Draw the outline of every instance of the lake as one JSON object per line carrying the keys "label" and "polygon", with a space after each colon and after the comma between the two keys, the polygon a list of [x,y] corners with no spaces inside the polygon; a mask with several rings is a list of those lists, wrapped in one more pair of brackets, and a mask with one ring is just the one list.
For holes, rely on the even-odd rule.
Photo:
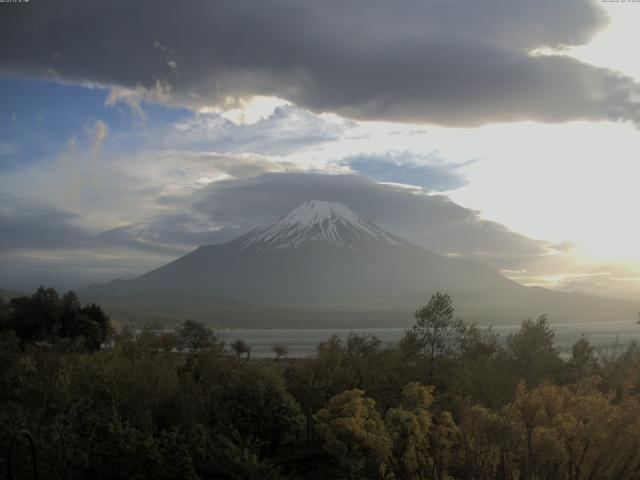
{"label": "lake", "polygon": [[[252,347],[252,357],[263,358],[271,358],[276,357],[271,349],[274,344],[282,344],[288,346],[290,358],[302,358],[315,355],[317,344],[335,334],[345,341],[349,332],[362,333],[370,333],[376,336],[385,344],[397,342],[402,336],[405,328],[373,328],[371,329],[232,329],[219,331],[227,345],[237,339],[242,339]],[[564,356],[570,354],[572,344],[584,334],[594,346],[602,349],[609,348],[618,343],[627,344],[634,340],[640,341],[640,326],[632,322],[597,322],[593,323],[565,324],[551,324],[556,333],[555,344]],[[504,342],[509,334],[517,332],[521,328],[519,324],[493,326],[495,333],[499,334],[499,341]]]}

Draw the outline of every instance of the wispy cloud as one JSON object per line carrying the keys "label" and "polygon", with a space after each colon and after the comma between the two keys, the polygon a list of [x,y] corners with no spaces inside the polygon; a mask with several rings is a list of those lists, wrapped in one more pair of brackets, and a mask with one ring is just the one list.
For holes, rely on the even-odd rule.
{"label": "wispy cloud", "polygon": [[95,161],[99,158],[102,144],[107,137],[109,129],[107,124],[103,121],[97,120],[93,127],[93,134],[94,136],[92,148],[92,157]]}
{"label": "wispy cloud", "polygon": [[1,140],[0,141],[0,156],[12,155],[16,153],[17,153],[18,148],[17,147],[14,143]]}
{"label": "wispy cloud", "polygon": [[142,128],[146,127],[147,117],[142,105],[144,101],[160,103],[169,103],[171,87],[167,81],[163,81],[157,80],[152,86],[147,87],[137,84],[133,87],[111,87],[109,93],[105,102],[105,106],[112,107],[120,103],[124,104],[130,108],[135,123]]}

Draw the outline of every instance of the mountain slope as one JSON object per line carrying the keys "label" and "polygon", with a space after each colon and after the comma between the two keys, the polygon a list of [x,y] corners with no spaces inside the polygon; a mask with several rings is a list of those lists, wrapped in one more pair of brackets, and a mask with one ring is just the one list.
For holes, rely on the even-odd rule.
{"label": "mountain slope", "polygon": [[165,292],[169,295],[206,297],[213,302],[232,302],[309,310],[410,312],[437,290],[450,292],[460,313],[470,317],[498,322],[519,320],[523,316],[547,312],[557,316],[556,320],[576,321],[593,319],[633,317],[635,309],[632,305],[622,302],[524,287],[502,276],[492,269],[470,261],[446,258],[411,244],[361,218],[345,206],[334,202],[313,201],[302,204],[287,215],[255,229],[228,243],[204,246],[168,264],[129,281],[116,281],[106,285],[88,287],[81,292],[85,297],[106,296],[116,297],[148,295],[153,292]]}

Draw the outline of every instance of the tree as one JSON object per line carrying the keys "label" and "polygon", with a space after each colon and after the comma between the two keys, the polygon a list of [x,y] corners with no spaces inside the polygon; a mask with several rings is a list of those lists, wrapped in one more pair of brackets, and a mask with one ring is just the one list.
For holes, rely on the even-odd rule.
{"label": "tree", "polygon": [[553,345],[554,331],[550,326],[546,315],[542,315],[535,320],[527,319],[523,321],[520,329],[517,333],[509,335],[507,339],[507,348],[517,372],[525,382],[527,387],[531,387],[540,382],[544,375],[553,375],[561,365],[561,360],[557,351]]}
{"label": "tree", "polygon": [[493,331],[492,327],[481,328],[475,323],[468,323],[461,319],[456,319],[453,324],[455,339],[459,355],[461,359],[476,359],[479,357],[489,357],[497,352],[497,334]]}
{"label": "tree", "polygon": [[10,326],[23,341],[27,341],[42,340],[55,335],[61,311],[61,301],[56,291],[52,288],[45,288],[41,286],[31,297],[18,297],[11,299],[10,304],[12,312]]}
{"label": "tree", "polygon": [[192,353],[194,353],[211,348],[218,343],[215,332],[196,320],[188,319],[177,329],[178,344],[181,348],[185,349]]}
{"label": "tree", "polygon": [[41,285],[32,296],[31,299],[33,309],[32,313],[37,316],[41,325],[42,333],[47,336],[56,335],[56,329],[61,310],[62,305],[61,300],[56,290],[52,288],[45,288]]}
{"label": "tree", "polygon": [[90,351],[94,351],[99,350],[101,346],[112,332],[110,319],[99,306],[93,303],[82,307],[77,296],[72,290],[62,296],[59,316],[56,320],[55,336],[74,339],[83,337],[85,348]]}
{"label": "tree", "polygon": [[433,402],[433,388],[424,386],[414,382],[404,386],[402,394],[402,406],[390,409],[385,416],[385,427],[392,446],[391,464],[395,478],[399,480],[405,480],[428,478],[433,468],[428,435],[431,427],[433,418],[428,409]]}
{"label": "tree", "polygon": [[363,356],[378,352],[381,344],[381,341],[376,336],[369,333],[365,334],[360,334],[353,332],[348,333],[346,348],[347,353]]}
{"label": "tree", "polygon": [[281,444],[296,437],[300,431],[303,423],[299,405],[287,390],[283,379],[276,372],[259,367],[253,362],[240,362],[235,359],[227,357],[224,361],[232,364],[230,370],[231,374],[223,385],[225,389],[222,398],[227,405],[226,409],[229,420],[247,444],[256,440],[256,450],[274,453]]}
{"label": "tree", "polygon": [[21,297],[13,298],[10,303],[11,311],[9,321],[5,324],[14,331],[24,341],[46,340],[55,343],[58,338],[66,338],[74,340],[82,337],[81,346],[90,351],[98,350],[111,332],[111,324],[110,319],[98,305],[92,304],[82,307],[75,293],[69,290],[61,299],[53,288],[40,287],[31,297]]}
{"label": "tree", "polygon": [[11,328],[10,319],[11,321],[11,312],[9,304],[0,296],[0,332]]}
{"label": "tree", "polygon": [[289,365],[285,372],[288,384],[288,388],[300,404],[306,419],[306,430],[307,438],[310,439],[314,432],[314,415],[318,410],[326,405],[330,398],[354,386],[353,371],[343,365],[346,353],[341,341],[337,335],[332,335],[328,340],[319,343],[317,347],[317,356],[312,360]]}
{"label": "tree", "polygon": [[515,401],[505,410],[517,413],[512,419],[519,435],[519,445],[513,445],[511,449],[519,463],[520,478],[526,480],[542,478],[554,478],[572,480],[586,479],[629,480],[637,478],[640,458],[637,452],[640,445],[640,406],[637,399],[626,398],[619,402],[614,402],[614,393],[603,393],[598,387],[599,377],[586,377],[572,387],[562,387],[546,383],[532,390],[527,390],[522,384],[518,390]]}
{"label": "tree", "polygon": [[97,324],[99,329],[99,335],[100,343],[104,343],[112,332],[111,321],[110,317],[106,315],[100,306],[91,302],[90,304],[82,308],[81,313],[89,318]]}
{"label": "tree", "polygon": [[73,328],[73,335],[69,338],[77,338],[81,337],[84,338],[84,346],[89,351],[96,351],[100,349],[105,337],[99,323],[84,313],[75,316]]}
{"label": "tree", "polygon": [[481,405],[463,405],[459,414],[460,442],[460,457],[459,464],[454,478],[471,478],[477,480],[486,480],[516,478],[515,473],[517,460],[516,455],[520,450],[519,434],[521,430],[514,425],[518,419],[513,408],[500,411],[493,411]]}
{"label": "tree", "polygon": [[62,337],[71,337],[75,318],[81,313],[81,305],[77,296],[72,290],[63,295],[61,313],[59,320],[59,327],[56,334]]}
{"label": "tree", "polygon": [[327,407],[319,411],[315,416],[316,426],[322,440],[323,447],[348,473],[350,478],[385,479],[389,470],[389,459],[391,452],[391,444],[386,434],[384,422],[376,409],[375,400],[364,397],[364,391],[357,389],[353,389],[332,397]]}
{"label": "tree", "polygon": [[163,331],[158,334],[158,345],[161,350],[167,352],[171,352],[175,348],[179,347],[179,339],[178,334],[174,331]]}
{"label": "tree", "polygon": [[[194,419],[207,425],[217,434],[225,434],[235,445],[257,452],[274,452],[279,445],[298,436],[303,423],[299,405],[287,390],[283,379],[278,370],[266,367],[262,363],[241,361],[235,357],[218,355],[212,350],[197,356],[196,360],[182,370],[182,377],[190,382],[183,385],[183,391],[192,393],[184,398],[186,405],[178,408],[197,408]],[[199,398],[198,403],[193,404],[193,398]]]}
{"label": "tree", "polygon": [[19,344],[19,339],[13,330],[7,330],[5,331],[0,331],[0,402],[10,398],[19,393],[19,387],[22,382],[22,378],[18,372],[19,358],[20,351]]}
{"label": "tree", "polygon": [[446,338],[452,334],[454,326],[453,319],[454,309],[451,297],[447,294],[436,292],[431,298],[427,304],[415,312],[416,324],[413,328],[413,330],[427,354],[429,361],[429,380],[433,380],[434,364],[436,356],[447,351],[447,347]]}
{"label": "tree", "polygon": [[238,357],[239,356],[246,353],[248,359],[250,358],[251,348],[243,339],[237,339],[229,345]]}
{"label": "tree", "polygon": [[432,453],[433,463],[433,477],[438,480],[445,480],[449,478],[447,474],[453,451],[454,452],[460,432],[452,417],[451,413],[447,411],[442,411],[437,416],[433,427],[430,431],[429,440]]}
{"label": "tree", "polygon": [[584,376],[593,374],[597,367],[597,360],[595,354],[595,350],[586,337],[583,335],[576,341],[572,347],[572,356],[569,362],[569,365],[576,380],[581,378]]}
{"label": "tree", "polygon": [[278,362],[281,357],[287,357],[289,351],[287,346],[283,344],[275,344],[272,346],[272,350],[276,356],[276,362],[277,360]]}
{"label": "tree", "polygon": [[398,341],[398,349],[407,361],[415,361],[420,354],[423,348],[423,343],[417,330],[414,327],[409,329],[405,330],[403,337]]}

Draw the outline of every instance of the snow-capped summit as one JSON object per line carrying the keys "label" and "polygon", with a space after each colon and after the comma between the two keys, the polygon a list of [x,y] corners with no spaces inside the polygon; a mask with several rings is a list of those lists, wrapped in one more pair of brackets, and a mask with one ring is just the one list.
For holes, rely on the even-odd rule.
{"label": "snow-capped summit", "polygon": [[309,243],[323,242],[355,249],[371,243],[385,242],[399,244],[400,240],[374,224],[363,219],[350,209],[342,204],[337,202],[313,200],[305,202],[286,215],[253,230],[241,238],[240,249],[252,247],[261,251],[297,248]]}

